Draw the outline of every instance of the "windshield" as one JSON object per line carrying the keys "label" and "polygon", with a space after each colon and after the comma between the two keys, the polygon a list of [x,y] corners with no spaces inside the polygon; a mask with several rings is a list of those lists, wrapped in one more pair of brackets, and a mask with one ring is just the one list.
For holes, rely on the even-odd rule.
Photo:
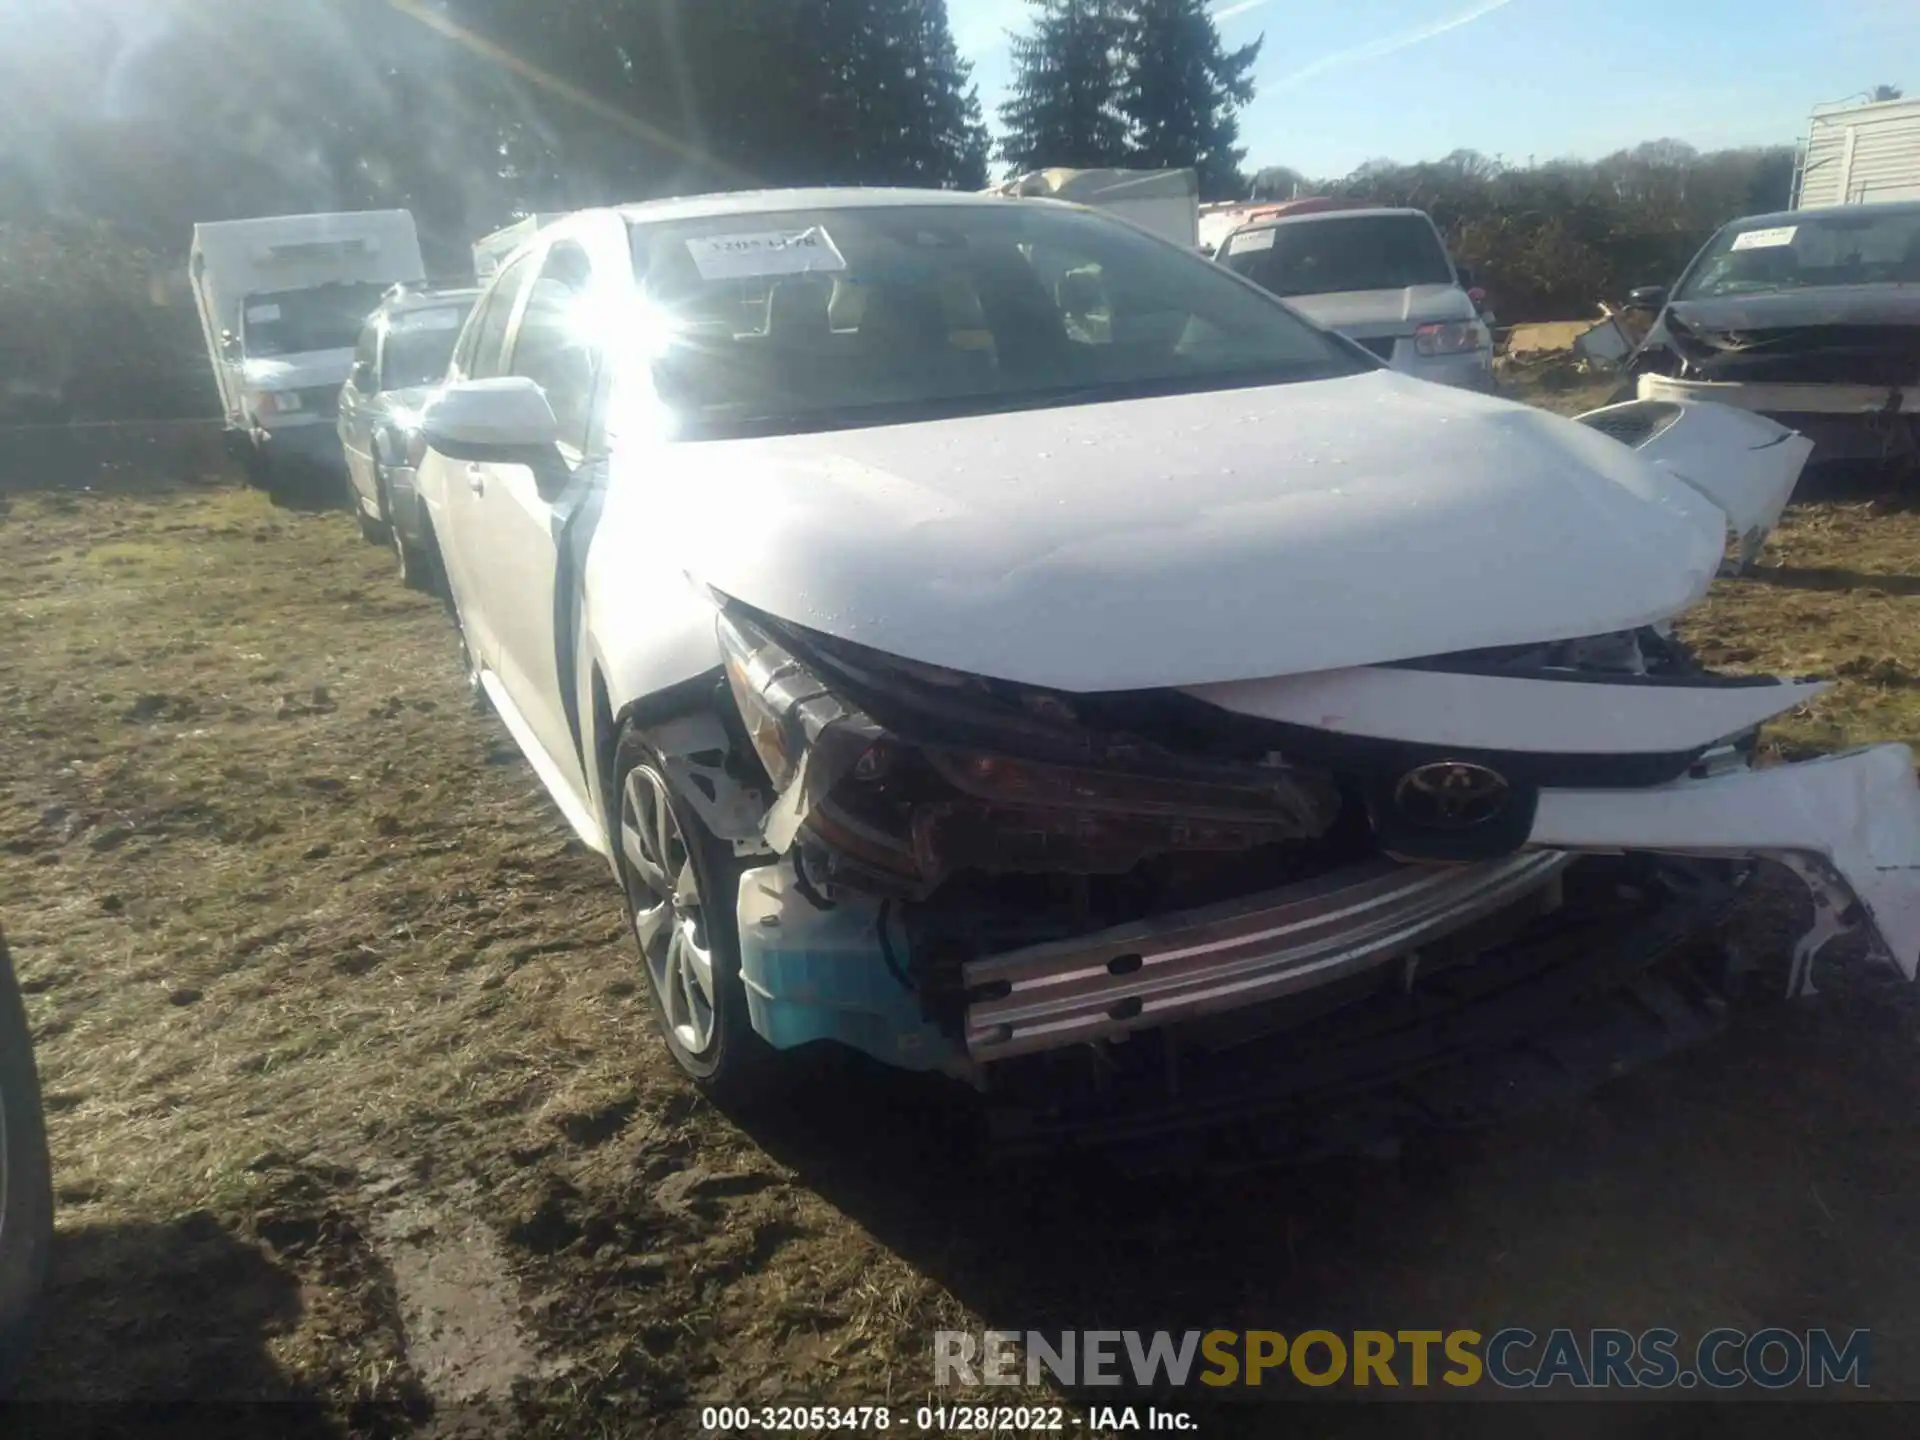
{"label": "windshield", "polygon": [[1403,289],[1418,285],[1454,285],[1455,275],[1431,223],[1423,215],[1367,215],[1334,219],[1317,219],[1242,231],[1229,239],[1223,264],[1279,296]]}
{"label": "windshield", "polygon": [[1878,211],[1866,207],[1857,213],[1817,217],[1785,217],[1790,223],[1737,222],[1723,230],[1713,239],[1676,298],[1699,299],[1845,285],[1920,282],[1920,209]]}
{"label": "windshield", "polygon": [[261,358],[352,348],[369,314],[378,307],[389,285],[379,283],[333,285],[249,295],[243,303],[244,350],[251,357]]}
{"label": "windshield", "polygon": [[904,206],[721,216],[633,227],[633,255],[641,291],[668,336],[652,362],[659,396],[685,427],[751,424],[777,429],[1115,398],[1135,394],[1314,379],[1356,373],[1366,367],[1284,308],[1268,303],[1206,261],[1099,216],[1035,203]]}
{"label": "windshield", "polygon": [[472,302],[410,311],[390,318],[382,355],[381,389],[394,390],[437,383],[445,377],[452,351]]}

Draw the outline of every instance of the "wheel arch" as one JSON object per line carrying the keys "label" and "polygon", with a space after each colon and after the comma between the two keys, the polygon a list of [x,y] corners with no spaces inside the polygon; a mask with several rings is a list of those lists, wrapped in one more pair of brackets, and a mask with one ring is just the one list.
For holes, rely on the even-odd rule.
{"label": "wheel arch", "polygon": [[748,854],[760,847],[763,819],[774,798],[772,788],[746,740],[721,668],[715,666],[643,695],[620,700],[598,656],[590,664],[588,692],[595,801],[610,836],[617,833],[620,776],[618,770],[621,739],[630,731],[639,734],[663,763],[669,779],[715,837]]}

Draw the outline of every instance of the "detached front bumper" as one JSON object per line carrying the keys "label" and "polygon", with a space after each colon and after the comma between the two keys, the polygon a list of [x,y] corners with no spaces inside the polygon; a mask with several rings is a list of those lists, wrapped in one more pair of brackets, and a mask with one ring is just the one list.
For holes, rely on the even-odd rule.
{"label": "detached front bumper", "polygon": [[1639,790],[1545,790],[1540,796],[1529,844],[1561,851],[1608,852],[1634,851],[1707,857],[1750,857],[1778,859],[1799,874],[1813,894],[1816,919],[1796,951],[1796,989],[1810,989],[1811,963],[1828,939],[1864,927],[1909,981],[1920,972],[1920,791],[1908,746],[1890,744],[1855,749],[1800,763],[1736,772]]}

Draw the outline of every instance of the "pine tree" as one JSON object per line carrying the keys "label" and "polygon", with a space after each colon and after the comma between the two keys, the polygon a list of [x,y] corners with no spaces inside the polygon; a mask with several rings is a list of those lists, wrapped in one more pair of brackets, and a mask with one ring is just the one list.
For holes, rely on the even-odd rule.
{"label": "pine tree", "polygon": [[[971,75],[952,40],[945,0],[599,0],[445,0],[457,17],[512,54],[567,82],[570,93],[517,85],[523,109],[500,122],[555,176],[545,208],[718,188],[845,183],[983,186],[988,141]],[[597,112],[570,92],[581,92],[619,114]]]}
{"label": "pine tree", "polygon": [[1012,37],[1013,75],[1011,97],[999,109],[1004,131],[998,154],[1017,172],[1056,166],[1089,167],[1121,166],[1129,163],[1128,123],[1118,107],[1125,75],[1123,49],[1127,36],[1127,12],[1120,0],[1035,0],[1031,34]]}
{"label": "pine tree", "polygon": [[1223,46],[1206,0],[1131,0],[1122,43],[1125,67],[1116,105],[1129,126],[1134,165],[1144,168],[1192,168],[1197,170],[1202,199],[1240,198],[1247,191],[1239,166],[1246,152],[1238,145],[1237,110],[1253,99],[1254,87],[1250,74],[1265,37],[1228,52]]}
{"label": "pine tree", "polygon": [[917,175],[919,182],[975,191],[986,186],[990,142],[970,64],[960,56],[951,31],[946,0],[901,0],[912,32],[918,37],[917,71],[908,75],[919,82],[921,99],[917,135],[926,157]]}
{"label": "pine tree", "polygon": [[[980,189],[986,182],[986,158],[989,143],[969,65],[960,57],[949,27],[946,0],[852,0],[872,6],[870,42],[848,90],[861,112],[862,144],[869,157],[858,179],[876,183]],[[829,8],[848,6],[851,0],[828,0]]]}

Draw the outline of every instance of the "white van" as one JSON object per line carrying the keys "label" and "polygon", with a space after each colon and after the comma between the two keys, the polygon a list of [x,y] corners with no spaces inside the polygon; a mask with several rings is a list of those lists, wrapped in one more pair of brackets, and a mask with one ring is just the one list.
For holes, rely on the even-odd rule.
{"label": "white van", "polygon": [[424,281],[424,268],[413,217],[403,210],[251,218],[198,224],[194,230],[189,273],[220,394],[229,441],[256,479],[265,479],[276,462],[292,457],[337,466],[341,458],[335,423],[339,393],[351,367],[354,344],[364,321],[391,285]]}

